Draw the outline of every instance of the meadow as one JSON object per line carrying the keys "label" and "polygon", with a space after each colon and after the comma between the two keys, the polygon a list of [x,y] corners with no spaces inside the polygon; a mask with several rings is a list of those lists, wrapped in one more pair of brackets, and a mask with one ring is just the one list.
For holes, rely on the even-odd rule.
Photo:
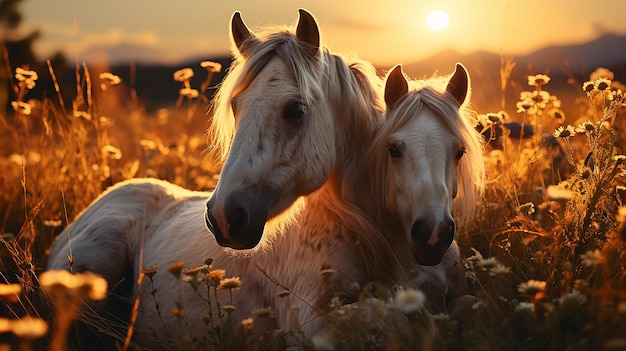
{"label": "meadow", "polygon": [[[480,128],[486,140],[484,159],[487,166],[487,192],[477,205],[477,214],[470,227],[460,228],[457,238],[464,254],[467,279],[479,301],[461,320],[442,313],[432,316],[438,331],[434,343],[439,350],[626,350],[626,196],[623,140],[625,133],[624,85],[614,80],[613,72],[598,68],[580,88],[580,97],[565,102],[550,93],[550,77],[539,72],[518,83],[527,87],[513,107],[494,112],[480,111]],[[206,62],[171,73],[181,86],[176,106],[149,114],[137,100],[136,93],[112,72],[91,72],[87,65],[76,65],[75,93],[70,104],[63,99],[51,63],[46,71],[34,72],[25,67],[11,67],[11,89],[9,113],[0,115],[0,233],[0,280],[0,349],[84,349],[78,340],[65,338],[73,320],[82,318],[78,307],[74,312],[58,298],[53,304],[46,294],[99,300],[105,293],[98,277],[78,275],[74,278],[42,275],[48,249],[57,234],[100,193],[112,184],[134,177],[156,177],[193,190],[212,190],[219,176],[219,166],[205,158],[208,97],[203,94],[220,65]],[[410,349],[419,335],[419,318],[409,318],[409,328],[392,331],[377,330],[376,321],[399,307],[386,296],[371,297],[363,286],[363,304],[375,303],[380,314],[375,319],[350,306],[336,306],[337,323],[335,333],[300,342],[305,349]],[[246,337],[254,331],[254,319],[271,318],[272,313],[262,306],[242,325],[229,324],[228,309],[236,306],[216,306],[223,309],[220,331],[207,330],[207,338],[216,350],[243,347],[280,350],[285,348],[285,339],[297,331],[280,331],[264,336],[263,344],[246,345]],[[210,262],[195,270],[183,270],[179,267],[143,267],[147,277],[157,269],[167,269],[185,284],[198,284],[198,275],[207,274],[206,289],[216,295],[219,287],[236,294],[238,280],[220,272],[219,262]],[[40,97],[29,93],[42,75],[51,75],[56,89]],[[580,116],[564,116],[563,105],[576,105]],[[192,75],[207,77],[199,88],[190,85]],[[120,348],[124,348],[125,334],[118,337]],[[184,315],[184,309],[164,312]],[[190,349],[193,345],[181,345],[179,349]]]}

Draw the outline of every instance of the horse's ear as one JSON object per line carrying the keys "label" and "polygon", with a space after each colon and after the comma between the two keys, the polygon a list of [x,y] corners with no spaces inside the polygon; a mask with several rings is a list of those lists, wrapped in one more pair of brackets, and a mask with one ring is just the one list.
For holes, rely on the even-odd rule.
{"label": "horse's ear", "polygon": [[312,15],[307,11],[303,9],[299,9],[299,19],[297,24],[296,33],[297,38],[308,46],[311,54],[316,55],[318,54],[320,45],[320,35],[318,26],[316,21]]}
{"label": "horse's ear", "polygon": [[239,53],[245,56],[245,52],[244,43],[248,38],[254,38],[254,34],[250,31],[246,25],[242,20],[240,12],[236,11],[233,15],[231,21],[231,30],[232,38],[236,48]]}
{"label": "horse's ear", "polygon": [[466,99],[469,87],[469,77],[467,71],[463,65],[457,62],[456,66],[455,71],[450,79],[446,88],[446,91],[452,95],[452,96],[457,102],[459,106],[462,105],[465,100]]}
{"label": "horse's ear", "polygon": [[391,110],[398,100],[408,93],[408,81],[403,72],[401,64],[397,64],[388,74],[386,79],[384,97],[387,109]]}

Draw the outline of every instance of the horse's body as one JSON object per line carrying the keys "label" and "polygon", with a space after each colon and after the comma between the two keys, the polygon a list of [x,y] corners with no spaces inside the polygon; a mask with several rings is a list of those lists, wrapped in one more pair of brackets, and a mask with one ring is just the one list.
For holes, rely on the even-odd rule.
{"label": "horse's body", "polygon": [[[434,255],[421,256],[419,238],[404,206],[414,206],[421,216],[440,197],[430,196],[428,201],[418,198],[386,201],[407,192],[395,187],[389,194],[390,178],[368,176],[379,171],[371,166],[370,153],[380,155],[380,144],[373,142],[385,134],[376,131],[380,122],[380,111],[376,97],[377,83],[369,66],[348,67],[340,57],[320,50],[316,24],[307,13],[302,13],[295,35],[284,32],[253,40],[238,16],[233,17],[233,35],[239,59],[220,90],[214,121],[219,130],[217,143],[224,156],[229,155],[215,193],[194,192],[157,180],[129,180],[114,186],[98,198],[62,233],[52,249],[47,269],[68,269],[69,237],[74,258],[73,271],[91,271],[104,276],[113,288],[121,281],[131,282],[132,295],[138,294],[140,303],[135,324],[135,340],[144,346],[170,348],[175,340],[188,339],[202,340],[210,332],[203,319],[209,309],[188,284],[182,283],[163,268],[183,260],[186,269],[202,265],[205,258],[212,258],[214,268],[225,268],[228,276],[241,276],[242,286],[233,292],[235,308],[231,316],[235,322],[248,317],[253,309],[268,306],[274,310],[275,318],[255,322],[255,332],[277,328],[288,330],[299,325],[308,337],[319,330],[332,297],[338,297],[344,302],[357,301],[358,294],[351,282],[363,285],[370,281],[411,286],[423,285],[435,309],[463,292],[463,278],[456,245],[448,249],[442,239]],[[427,213],[435,219],[419,227],[427,234],[426,244],[431,244],[443,222],[451,223],[452,188],[456,186],[456,167],[454,171],[434,174],[450,182],[440,194],[447,203]],[[283,45],[296,45],[311,66],[306,80],[299,71],[303,67],[282,56],[287,49]],[[288,98],[276,106],[266,106],[255,94],[263,95],[267,86],[293,86],[274,98]],[[154,276],[137,285],[141,269],[158,264],[159,268]],[[254,120],[249,114],[270,115],[282,112],[279,120]],[[466,170],[471,171],[469,183],[479,178],[461,160],[459,174],[462,180]],[[459,198],[465,198],[477,190],[468,188],[463,179]],[[464,92],[454,96],[456,112],[465,98]],[[279,299],[275,294],[286,287],[292,295]],[[226,291],[219,293],[222,306],[230,301]],[[184,309],[184,318],[170,313],[174,307]],[[455,75],[447,87],[463,84]],[[416,265],[416,261],[432,265],[442,262],[440,266],[428,267]],[[449,279],[457,275],[462,279],[451,286]],[[275,45],[263,55],[256,55],[267,46]],[[238,249],[255,249],[238,251],[221,247],[218,243]],[[384,165],[385,174],[397,172]],[[388,145],[384,143],[382,153],[388,155]],[[424,193],[424,187],[409,189]],[[474,152],[475,144],[464,146]],[[333,272],[329,275],[319,275],[324,270]],[[373,162],[387,162],[376,156]],[[422,272],[415,277],[410,270]]]}

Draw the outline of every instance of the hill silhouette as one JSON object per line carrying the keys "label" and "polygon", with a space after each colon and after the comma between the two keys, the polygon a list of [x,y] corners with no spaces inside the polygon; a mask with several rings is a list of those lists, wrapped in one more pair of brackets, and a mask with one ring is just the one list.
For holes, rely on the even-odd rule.
{"label": "hill silhouette", "polygon": [[[508,57],[516,62],[505,92],[506,110],[513,111],[520,92],[529,88],[526,83],[528,75],[547,74],[553,79],[545,89],[561,98],[582,96],[580,87],[584,81],[588,80],[589,74],[599,67],[606,67],[615,73],[615,80],[626,82],[626,36],[608,34],[583,44],[552,46],[541,49],[526,55]],[[461,62],[467,67],[471,77],[473,87],[472,96],[474,104],[479,112],[494,112],[501,109],[501,90],[500,78],[501,56],[496,53],[481,51],[465,54],[452,50],[444,50],[423,60],[403,63],[404,71],[412,78],[430,77],[435,71],[442,75],[451,73],[456,62]],[[155,52],[149,52],[141,56],[147,61],[138,61],[135,66],[134,86],[140,101],[149,110],[172,106],[176,101],[180,84],[172,79],[173,73],[180,68],[187,67],[193,68],[197,75],[191,81],[193,87],[198,88],[204,77],[200,62],[208,59],[222,64],[222,72],[214,76],[209,91],[204,93],[210,98],[216,87],[223,78],[231,62],[231,58],[226,56],[191,59],[176,65],[158,64],[145,58]],[[111,66],[110,71],[120,76],[124,82],[129,82],[131,77],[131,64],[118,64]],[[378,66],[380,74],[391,68]],[[123,50],[130,51],[126,46]]]}

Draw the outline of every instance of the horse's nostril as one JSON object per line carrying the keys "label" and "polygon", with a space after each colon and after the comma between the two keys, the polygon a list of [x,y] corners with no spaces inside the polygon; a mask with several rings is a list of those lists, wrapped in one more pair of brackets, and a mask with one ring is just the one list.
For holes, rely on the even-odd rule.
{"label": "horse's nostril", "polygon": [[229,225],[229,231],[232,233],[239,233],[243,231],[248,225],[250,220],[250,216],[248,211],[242,207],[235,207],[226,210],[226,218]]}
{"label": "horse's nostril", "polygon": [[427,227],[425,220],[418,220],[413,223],[413,224],[411,228],[411,236],[414,241],[418,243],[425,243],[429,240],[429,235],[432,231],[433,230],[429,231],[425,228]]}

